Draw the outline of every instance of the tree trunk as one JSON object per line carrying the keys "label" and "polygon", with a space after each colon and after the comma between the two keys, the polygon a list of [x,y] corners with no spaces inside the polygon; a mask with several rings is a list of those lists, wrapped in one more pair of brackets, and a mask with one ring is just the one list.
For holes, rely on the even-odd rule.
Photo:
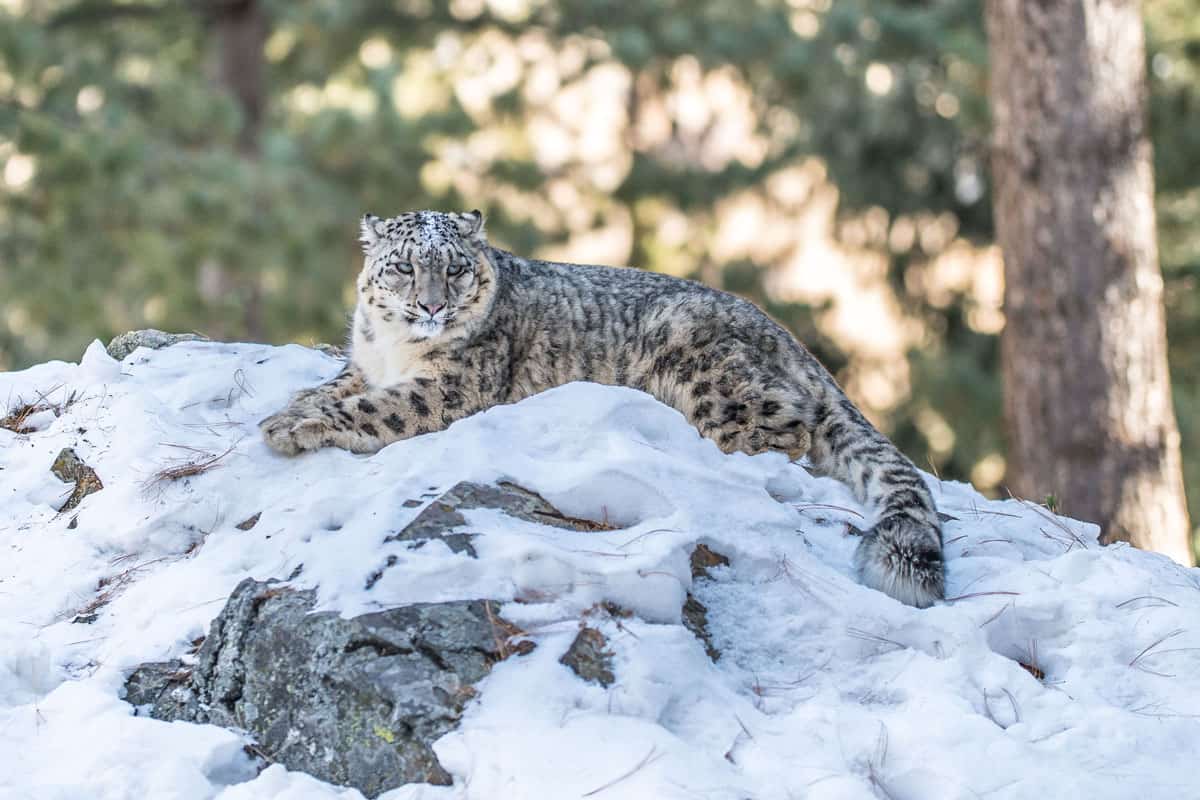
{"label": "tree trunk", "polygon": [[993,121],[994,206],[998,237],[1004,255],[1006,324],[1002,337],[1006,422],[1009,434],[1009,480],[1013,493],[1039,500],[1053,494],[1062,513],[1100,523],[1104,542],[1124,540],[1192,564],[1179,441],[1168,376],[1162,278],[1158,267],[1150,144],[1146,121],[1143,25],[1139,0],[987,0],[986,19],[991,62],[990,93]]}
{"label": "tree trunk", "polygon": [[[260,131],[265,106],[264,69],[264,49],[269,31],[269,22],[260,0],[203,0],[203,6],[210,19],[213,51],[212,68],[220,85],[236,99],[242,114],[242,125],[238,137],[238,150],[247,160],[257,160],[260,150]],[[265,336],[262,309],[261,273],[259,265],[243,265],[236,278],[227,274],[223,276],[230,285],[225,291],[237,291],[234,287],[240,283],[244,300],[242,308],[242,327],[247,337],[260,342]]]}
{"label": "tree trunk", "polygon": [[242,112],[243,122],[239,135],[239,149],[249,157],[257,156],[259,145],[259,131],[263,115],[264,97],[264,48],[268,33],[267,20],[258,0],[208,0],[206,9],[211,17],[215,50],[214,65],[217,78],[221,85],[235,97]]}

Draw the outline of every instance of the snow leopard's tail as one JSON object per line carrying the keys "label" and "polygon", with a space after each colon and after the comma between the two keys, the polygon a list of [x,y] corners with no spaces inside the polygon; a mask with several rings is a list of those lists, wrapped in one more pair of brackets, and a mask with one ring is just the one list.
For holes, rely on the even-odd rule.
{"label": "snow leopard's tail", "polygon": [[925,608],[944,598],[944,566],[940,526],[927,524],[905,516],[893,516],[880,519],[873,528],[864,535],[855,553],[855,564],[862,582],[907,604],[920,608]]}
{"label": "snow leopard's tail", "polygon": [[817,470],[848,484],[861,502],[875,512],[875,523],[863,536],[855,555],[855,563],[861,582],[907,604],[922,608],[944,598],[944,566],[941,525],[931,494],[918,470],[892,443],[871,425],[839,390],[819,415],[809,456]]}

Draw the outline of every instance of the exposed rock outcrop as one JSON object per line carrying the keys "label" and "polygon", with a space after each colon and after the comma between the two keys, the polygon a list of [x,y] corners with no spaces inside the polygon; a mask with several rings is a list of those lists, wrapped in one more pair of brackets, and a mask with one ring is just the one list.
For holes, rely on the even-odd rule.
{"label": "exposed rock outcrop", "polygon": [[346,619],[333,612],[312,613],[315,593],[247,579],[239,585],[214,623],[190,670],[177,661],[142,665],[126,682],[126,698],[137,706],[151,705],[150,714],[159,719],[210,723],[247,730],[260,756],[331,782],[353,786],[370,797],[408,782],[451,783],[451,778],[439,763],[430,745],[455,725],[476,684],[509,650],[505,643],[515,628],[495,616],[488,600],[410,605]]}
{"label": "exposed rock outcrop", "polygon": [[423,542],[432,539],[441,539],[455,552],[466,552],[474,557],[475,553],[470,543],[475,534],[468,532],[453,532],[467,523],[462,511],[482,508],[499,510],[510,516],[532,522],[579,531],[611,530],[610,526],[590,520],[571,517],[563,514],[538,494],[510,483],[503,483],[493,486],[461,481],[427,506],[417,517],[400,531],[387,537],[386,541]]}
{"label": "exposed rock outcrop", "polygon": [[113,338],[109,343],[106,349],[109,356],[117,360],[122,360],[139,347],[145,347],[151,349],[160,349],[180,342],[191,341],[207,341],[207,337],[193,333],[170,333],[155,329],[142,329],[121,334]]}
{"label": "exposed rock outcrop", "polygon": [[[471,542],[479,533],[466,529],[467,521],[462,512],[480,508],[499,510],[512,517],[535,523],[584,532],[612,530],[612,526],[599,522],[565,515],[538,494],[511,483],[502,482],[495,486],[463,481],[456,484],[433,500],[405,527],[385,538],[385,542],[407,542],[411,548],[418,548],[433,540],[441,541],[453,552],[466,554],[473,558],[478,556]],[[371,588],[396,561],[391,556],[366,579],[367,588]],[[408,508],[420,507],[427,499],[411,499],[402,504]]]}
{"label": "exposed rock outcrop", "polygon": [[[249,750],[259,757],[328,781],[354,787],[371,797],[408,782],[452,783],[431,747],[435,741],[455,727],[478,683],[498,660],[529,653],[535,647],[516,626],[498,616],[494,602],[481,600],[409,605],[346,619],[334,612],[313,612],[315,593],[275,582],[247,580],[240,583],[212,624],[191,665],[181,660],[143,664],[127,678],[125,699],[156,718],[214,724],[244,730],[254,742]],[[471,541],[476,537],[464,512],[490,508],[520,519],[584,533],[611,529],[607,524],[567,516],[537,494],[511,484],[486,485],[463,482],[438,495],[432,492],[404,506],[425,506],[405,527],[385,538],[419,548],[437,539],[455,552],[477,557]],[[615,682],[613,656],[603,632],[585,624],[560,661],[583,679],[608,687]],[[366,579],[369,590],[397,560],[392,556]],[[606,604],[609,616],[628,617],[630,612]],[[728,563],[705,549],[708,564]],[[250,530],[259,517],[255,514],[237,527]]]}

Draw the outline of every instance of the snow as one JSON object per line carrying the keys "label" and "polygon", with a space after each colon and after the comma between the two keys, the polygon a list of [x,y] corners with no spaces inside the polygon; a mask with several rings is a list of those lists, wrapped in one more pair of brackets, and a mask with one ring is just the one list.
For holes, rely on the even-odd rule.
{"label": "snow", "polygon": [[[1013,798],[1156,798],[1200,796],[1195,770],[1200,750],[1200,572],[1124,546],[1099,547],[1096,529],[1021,501],[989,502],[968,486],[927,477],[946,524],[949,602],[921,612],[856,584],[850,567],[862,511],[845,488],[774,455],[724,455],[674,411],[633,390],[577,383],[471,417],[440,433],[397,443],[368,458],[330,449],[289,461],[268,451],[254,424],[283,405],[290,393],[336,374],[336,360],[299,346],[187,343],[114,361],[94,342],[78,365],[56,362],[0,376],[0,401],[77,398],[61,415],[39,413],[27,435],[0,430],[0,798],[333,799],[362,797],[275,764],[257,775],[235,731],[140,717],[120,696],[125,675],[139,663],[184,656],[242,578],[287,578],[318,591],[319,607],[351,615],[403,603],[489,597],[539,645],[531,654],[501,662],[483,682],[460,727],[435,745],[455,787],[407,786],[383,795],[388,800],[471,798]],[[474,540],[478,561],[436,543],[414,550],[383,540],[421,512],[405,500],[429,500],[458,482],[504,479],[538,492],[567,514],[620,524],[620,530],[585,533],[539,526],[489,511],[466,512],[488,532]],[[610,638],[617,682],[607,689],[582,681],[558,662],[584,618]],[[71,489],[48,472],[56,454],[69,445],[106,485],[70,513],[55,513]],[[679,619],[688,589],[707,605],[711,637],[723,656],[714,664]],[[700,542],[732,561],[693,584],[687,557]],[[220,455],[210,471],[173,481],[154,480],[162,468]],[[607,599],[635,613],[614,618],[594,606]],[[397,560],[369,590],[364,584],[390,555]],[[260,511],[259,523],[245,532],[235,526]],[[90,609],[98,616],[89,624],[71,621]]]}

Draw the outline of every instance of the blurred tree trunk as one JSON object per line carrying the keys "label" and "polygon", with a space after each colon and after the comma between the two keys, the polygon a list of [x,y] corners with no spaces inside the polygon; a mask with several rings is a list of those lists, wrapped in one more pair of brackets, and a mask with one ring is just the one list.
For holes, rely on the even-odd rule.
{"label": "blurred tree trunk", "polygon": [[1036,500],[1053,494],[1064,513],[1101,524],[1104,541],[1124,540],[1192,564],[1178,434],[1168,377],[1162,277],[1158,266],[1150,143],[1146,124],[1145,53],[1140,1],[1131,0],[988,0],[986,15],[991,67],[990,95],[993,118],[994,211],[1005,264],[1005,323],[1002,346],[1011,489]]}
{"label": "blurred tree trunk", "polygon": [[264,103],[264,48],[269,31],[266,16],[258,0],[209,0],[204,6],[211,20],[214,51],[214,67],[217,79],[236,99],[243,115],[243,124],[239,136],[239,149],[247,156],[254,157],[258,154],[260,128]]}
{"label": "blurred tree trunk", "polygon": [[[212,65],[216,80],[235,98],[242,113],[242,125],[238,138],[238,148],[244,158],[257,159],[259,152],[259,136],[265,103],[264,74],[264,48],[269,32],[267,16],[259,0],[205,0],[203,7],[210,20],[213,52]],[[260,341],[266,336],[262,316],[262,297],[260,264],[244,265],[234,277],[223,269],[225,283],[243,283],[244,300],[242,322],[245,333],[251,340]],[[231,284],[227,290],[235,289]]]}

